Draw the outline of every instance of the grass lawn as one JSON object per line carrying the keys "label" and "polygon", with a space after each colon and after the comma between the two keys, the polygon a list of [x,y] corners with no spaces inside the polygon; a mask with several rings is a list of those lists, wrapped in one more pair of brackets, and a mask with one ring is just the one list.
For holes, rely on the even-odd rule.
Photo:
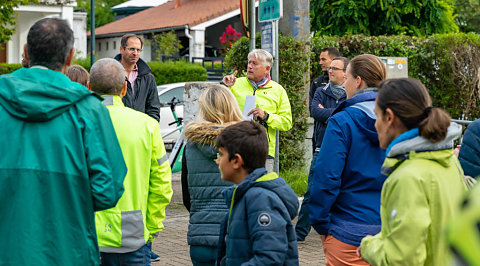
{"label": "grass lawn", "polygon": [[280,176],[284,178],[286,182],[293,190],[298,196],[303,196],[306,190],[307,186],[308,174],[308,170],[306,169],[286,169],[288,170],[280,171]]}

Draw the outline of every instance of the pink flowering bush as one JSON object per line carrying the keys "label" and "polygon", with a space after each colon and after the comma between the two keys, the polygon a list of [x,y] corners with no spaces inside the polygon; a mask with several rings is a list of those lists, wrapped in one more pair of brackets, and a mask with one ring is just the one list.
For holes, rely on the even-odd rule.
{"label": "pink flowering bush", "polygon": [[232,45],[234,43],[241,37],[241,33],[237,32],[231,25],[228,25],[225,32],[223,32],[222,36],[219,37],[219,40],[221,44],[223,47],[222,53],[225,53]]}

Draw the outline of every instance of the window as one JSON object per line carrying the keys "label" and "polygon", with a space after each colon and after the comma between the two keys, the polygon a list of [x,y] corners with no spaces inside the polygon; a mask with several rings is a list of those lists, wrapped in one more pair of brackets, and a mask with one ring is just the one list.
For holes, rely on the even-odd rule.
{"label": "window", "polygon": [[116,41],[113,41],[113,49],[116,50]]}
{"label": "window", "polygon": [[109,42],[107,40],[106,45],[106,51],[109,50]]}
{"label": "window", "polygon": [[98,51],[101,51],[101,43],[99,41],[98,46]]}
{"label": "window", "polygon": [[[175,97],[176,101],[183,101],[183,98],[184,86],[176,87],[170,90],[163,92],[164,89],[159,86],[161,90],[162,88],[163,90],[159,93],[161,93],[159,96],[159,100],[162,107],[164,106],[168,106],[168,104],[167,103],[172,101],[173,97]],[[183,105],[183,103],[179,104],[182,105]]]}

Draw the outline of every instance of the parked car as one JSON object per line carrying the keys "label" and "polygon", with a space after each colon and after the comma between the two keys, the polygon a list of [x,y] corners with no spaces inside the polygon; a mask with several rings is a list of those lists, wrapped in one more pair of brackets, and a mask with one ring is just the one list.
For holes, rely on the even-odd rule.
{"label": "parked car", "polygon": [[183,97],[185,85],[185,82],[178,83],[166,84],[157,86],[158,95],[160,103],[160,126],[162,137],[167,149],[169,148],[171,149],[176,141],[180,135],[180,132],[178,131],[163,138],[163,136],[177,128],[171,107],[172,103],[175,103],[175,111],[178,118],[183,118]]}

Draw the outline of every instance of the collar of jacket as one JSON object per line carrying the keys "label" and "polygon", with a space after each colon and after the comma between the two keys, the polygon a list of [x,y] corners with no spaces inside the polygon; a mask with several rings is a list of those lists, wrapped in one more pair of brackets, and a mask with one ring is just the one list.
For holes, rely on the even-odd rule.
{"label": "collar of jacket", "polygon": [[268,89],[273,87],[272,84],[273,80],[270,79],[265,85],[256,89],[253,86],[250,81],[251,80],[246,77],[245,77],[247,82],[254,91],[254,92],[258,89]]}
{"label": "collar of jacket", "polygon": [[421,158],[430,160],[434,160],[441,164],[446,166],[450,163],[449,159],[453,153],[453,141],[460,137],[462,130],[461,126],[452,122],[448,129],[445,139],[439,142],[435,143],[430,142],[429,140],[419,135],[418,128],[412,129],[403,133],[394,140],[392,142],[386,150],[387,155],[384,163],[382,167],[382,174],[389,175],[405,160],[415,158]]}
{"label": "collar of jacket", "polygon": [[102,103],[106,106],[120,106],[124,107],[124,105],[120,96],[116,95],[102,95],[103,101],[102,99]]}
{"label": "collar of jacket", "polygon": [[222,132],[224,128],[230,125],[237,123],[238,122],[231,122],[220,125],[215,123],[207,122],[190,122],[186,127],[183,133],[187,140],[187,141],[201,144],[206,145],[215,146],[216,139],[218,135]]}
{"label": "collar of jacket", "polygon": [[[140,77],[148,74],[151,73],[151,69],[145,61],[140,58],[139,59],[136,64],[138,68],[138,77]],[[120,62],[121,62],[121,54],[119,53],[113,58],[115,59]]]}
{"label": "collar of jacket", "polygon": [[[275,177],[271,176],[267,174],[267,170],[263,166],[262,168],[258,168],[251,172],[239,185],[230,187],[224,190],[223,193],[224,196],[227,201],[227,206],[232,206],[232,200],[233,204],[239,200],[245,193],[249,188],[256,185],[258,179],[259,182],[262,181],[272,180],[278,178],[278,174],[277,176],[275,172]],[[265,180],[260,179],[264,176],[270,176]],[[234,193],[235,190],[235,195]]]}
{"label": "collar of jacket", "polygon": [[[321,92],[327,95],[332,98],[336,99],[335,95],[333,94],[331,86],[337,86],[339,85],[334,85],[329,81],[321,90]],[[339,99],[338,99],[339,101],[342,100],[346,99],[346,94],[344,91],[344,95]]]}
{"label": "collar of jacket", "polygon": [[[359,93],[361,94],[356,94],[351,98],[344,101],[338,106],[332,114],[332,116],[348,107],[356,104],[361,102],[370,101],[375,101],[378,89],[372,88],[367,88],[359,91],[363,91],[365,92]],[[372,89],[368,91],[364,91],[368,89]]]}

